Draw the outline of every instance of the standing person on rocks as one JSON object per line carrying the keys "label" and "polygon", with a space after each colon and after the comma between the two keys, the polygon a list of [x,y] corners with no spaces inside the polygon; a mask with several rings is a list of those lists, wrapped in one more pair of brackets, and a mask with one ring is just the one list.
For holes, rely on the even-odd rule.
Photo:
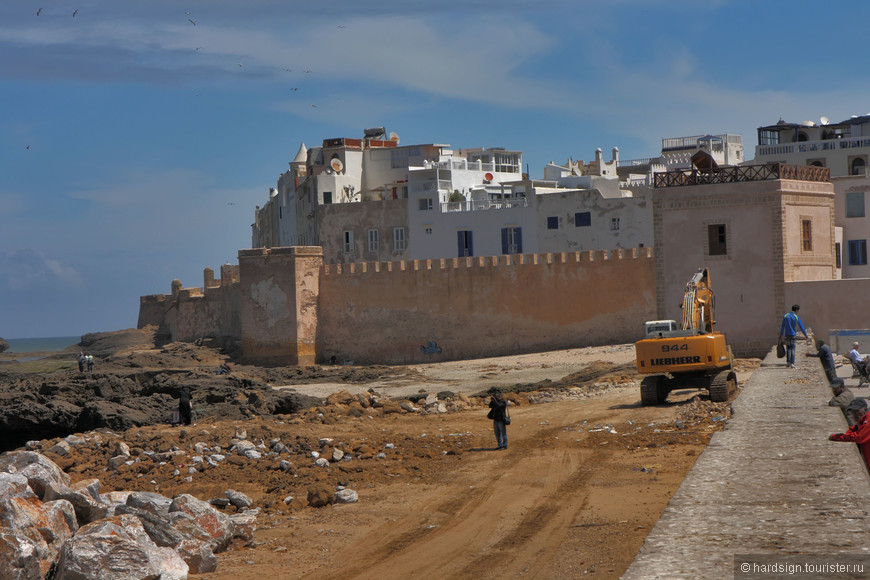
{"label": "standing person on rocks", "polygon": [[89,354],[86,357],[87,371],[89,372],[93,372],[94,366],[94,359],[93,355]]}
{"label": "standing person on rocks", "polygon": [[190,425],[192,421],[191,402],[191,395],[189,387],[187,385],[183,385],[180,390],[179,395],[179,412],[181,423],[185,425]]}
{"label": "standing person on rocks", "polygon": [[836,366],[832,351],[825,342],[825,341],[819,338],[816,342],[817,352],[815,354],[807,352],[805,356],[819,358],[829,383],[833,383],[837,377],[836,370]]}
{"label": "standing person on rocks", "polygon": [[786,364],[787,368],[795,368],[795,347],[798,329],[803,333],[804,337],[808,338],[807,333],[801,320],[797,313],[800,308],[798,304],[794,304],[789,313],[785,314],[782,320],[779,336],[779,341],[784,343],[786,347]]}
{"label": "standing person on rocks", "polygon": [[508,440],[506,429],[506,416],[507,402],[501,393],[496,391],[492,396],[489,403],[490,411],[487,417],[493,420],[494,431],[497,442],[497,449],[506,449]]}
{"label": "standing person on rocks", "polygon": [[83,352],[80,352],[77,358],[79,373],[84,372],[85,360],[85,356]]}
{"label": "standing person on rocks", "polygon": [[870,469],[870,412],[869,414],[866,400],[861,398],[855,398],[847,410],[852,411],[858,418],[856,423],[851,426],[845,433],[837,433],[829,435],[829,440],[834,441],[853,442],[857,444],[869,469]]}

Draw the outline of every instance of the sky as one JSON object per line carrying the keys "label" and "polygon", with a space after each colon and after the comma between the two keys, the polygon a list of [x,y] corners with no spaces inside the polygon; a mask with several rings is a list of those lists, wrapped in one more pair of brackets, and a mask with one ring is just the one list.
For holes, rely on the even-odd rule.
{"label": "sky", "polygon": [[599,147],[607,160],[616,146],[622,160],[658,156],[663,138],[725,133],[742,134],[748,160],[754,157],[757,128],[779,121],[840,120],[870,112],[870,64],[860,23],[870,14],[870,4],[856,0],[822,3],[806,0],[606,0],[479,0],[424,2],[409,0],[3,0],[0,7],[0,335],[5,338],[68,336],[136,327],[140,295],[168,293],[175,277],[186,287],[202,285],[202,269],[237,262],[237,250],[250,247],[254,213],[303,143],[310,147],[334,137],[360,138],[368,126],[398,133],[402,144],[441,143],[457,148],[498,147],[521,151],[532,178],[540,177],[548,161],[591,160]]}

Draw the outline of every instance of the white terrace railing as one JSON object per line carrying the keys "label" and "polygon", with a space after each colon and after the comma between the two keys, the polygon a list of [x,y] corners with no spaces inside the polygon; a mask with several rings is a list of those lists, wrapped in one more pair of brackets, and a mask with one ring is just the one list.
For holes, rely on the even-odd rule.
{"label": "white terrace railing", "polygon": [[851,138],[796,142],[794,143],[768,145],[760,145],[756,147],[756,156],[775,156],[792,154],[797,153],[808,153],[816,151],[830,151],[838,149],[848,149],[870,147],[870,137],[857,137]]}
{"label": "white terrace railing", "polygon": [[484,163],[480,161],[470,161],[463,159],[453,159],[444,161],[424,161],[424,169],[458,170],[483,171],[495,172],[495,163]]}
{"label": "white terrace railing", "polygon": [[505,209],[523,207],[527,207],[528,203],[526,198],[511,198],[492,200],[478,200],[451,202],[441,203],[441,209],[442,213],[489,210],[498,209]]}

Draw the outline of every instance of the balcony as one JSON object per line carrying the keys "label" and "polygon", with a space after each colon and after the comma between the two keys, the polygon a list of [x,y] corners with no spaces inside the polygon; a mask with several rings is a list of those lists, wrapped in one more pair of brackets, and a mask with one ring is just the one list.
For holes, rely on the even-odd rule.
{"label": "balcony", "polygon": [[756,146],[756,157],[762,157],[779,156],[802,153],[810,153],[820,151],[831,151],[839,149],[849,149],[870,147],[870,137],[856,137],[852,138],[833,139],[812,141],[805,141],[782,144],[760,145]]}
{"label": "balcony", "polygon": [[654,173],[654,187],[657,188],[756,181],[783,179],[816,182],[825,182],[830,181],[830,169],[822,167],[794,165],[788,165],[780,163],[770,163],[762,165],[736,166],[707,170],[694,169]]}
{"label": "balcony", "polygon": [[522,207],[527,207],[528,203],[525,197],[519,198],[512,198],[488,200],[477,200],[441,203],[441,213],[447,213],[473,211],[479,211],[501,209],[506,209]]}
{"label": "balcony", "polygon": [[480,161],[470,161],[460,158],[456,158],[438,162],[434,161],[425,161],[423,165],[424,169],[454,170],[461,171],[483,171],[492,172],[496,171],[494,163],[484,163]]}

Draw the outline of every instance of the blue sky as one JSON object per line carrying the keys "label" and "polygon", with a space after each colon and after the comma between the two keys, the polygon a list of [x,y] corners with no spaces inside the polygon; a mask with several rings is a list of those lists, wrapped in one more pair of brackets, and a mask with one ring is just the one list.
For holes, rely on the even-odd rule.
{"label": "blue sky", "polygon": [[0,317],[0,337],[12,338],[74,335],[136,327],[139,295],[169,292],[172,278],[200,287],[203,267],[236,262],[237,249],[249,247],[255,205],[261,205],[302,142],[311,147],[331,137],[360,137],[365,127],[383,126],[399,135],[402,143],[447,143],[455,147],[504,147],[521,151],[533,177],[540,177],[546,162],[593,158],[595,149],[619,147],[621,159],[656,156],[663,138],[714,133],[742,133],[748,158],[753,157],[757,127],[778,121],[839,120],[870,111],[867,51],[860,26],[870,10],[865,2],[622,0],[452,1],[366,0],[319,2],[264,0],[10,0],[0,3]]}

